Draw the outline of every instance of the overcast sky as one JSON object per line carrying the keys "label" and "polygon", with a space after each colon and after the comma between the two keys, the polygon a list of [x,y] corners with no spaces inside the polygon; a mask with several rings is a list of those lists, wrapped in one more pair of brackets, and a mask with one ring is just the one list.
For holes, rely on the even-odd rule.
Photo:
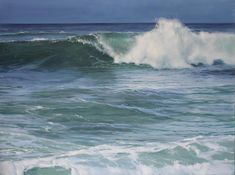
{"label": "overcast sky", "polygon": [[200,22],[209,22],[213,23],[228,22],[234,22],[235,14],[235,0],[0,0],[0,23],[71,23],[112,22],[154,22],[158,17],[177,18],[185,22],[191,23]]}

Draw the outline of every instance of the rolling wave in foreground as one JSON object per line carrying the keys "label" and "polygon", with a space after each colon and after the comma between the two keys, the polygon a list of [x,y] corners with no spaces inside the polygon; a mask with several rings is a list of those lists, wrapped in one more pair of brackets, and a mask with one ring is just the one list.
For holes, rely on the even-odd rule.
{"label": "rolling wave in foreground", "polygon": [[124,175],[233,175],[235,170],[234,165],[235,134],[234,129],[235,123],[234,112],[235,76],[235,37],[233,24],[210,24],[184,25],[176,20],[159,19],[157,26],[144,24],[67,25],[58,25],[0,26],[0,175],[101,175],[105,174]]}

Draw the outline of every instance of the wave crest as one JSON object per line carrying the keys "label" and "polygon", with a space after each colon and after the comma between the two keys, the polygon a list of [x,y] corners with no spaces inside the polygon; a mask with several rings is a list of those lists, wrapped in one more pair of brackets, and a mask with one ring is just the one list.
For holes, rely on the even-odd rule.
{"label": "wave crest", "polygon": [[145,33],[136,37],[135,43],[128,53],[124,54],[119,54],[113,55],[116,63],[124,63],[147,64],[152,66],[156,68],[184,68],[191,67],[192,64],[197,64],[201,63],[206,64],[212,64],[215,60],[219,59],[228,64],[235,64],[235,35],[227,33],[214,33],[202,32],[196,33],[192,31],[177,20],[160,19],[157,24],[155,28],[151,31]]}
{"label": "wave crest", "polygon": [[0,60],[3,65],[18,65],[33,64],[37,67],[52,68],[59,68],[78,67],[104,65],[112,63],[133,63],[137,65],[142,64],[146,64],[158,69],[171,68],[186,68],[194,66],[207,65],[222,63],[235,65],[235,34],[231,33],[221,33],[217,32],[213,33],[205,32],[194,32],[177,20],[160,19],[153,30],[143,33],[98,33],[87,35],[77,36],[64,40],[46,40],[43,38],[36,38],[31,41],[0,42]]}

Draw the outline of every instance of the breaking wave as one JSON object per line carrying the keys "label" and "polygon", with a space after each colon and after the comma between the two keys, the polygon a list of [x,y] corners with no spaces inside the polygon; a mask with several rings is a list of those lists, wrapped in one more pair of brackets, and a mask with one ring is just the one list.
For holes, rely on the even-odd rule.
{"label": "breaking wave", "polygon": [[213,33],[205,32],[193,32],[179,21],[175,20],[160,19],[153,30],[143,33],[98,33],[81,36],[77,36],[64,40],[53,40],[37,39],[30,41],[23,41],[1,42],[0,45],[0,60],[2,64],[6,66],[32,64],[37,65],[37,67],[51,67],[55,68],[66,67],[76,67],[104,65],[112,63],[133,63],[137,65],[142,64],[146,64],[158,69],[167,68],[187,68],[200,65],[211,65],[215,63],[235,64],[235,34],[231,33],[221,33],[217,32]]}
{"label": "breaking wave", "polygon": [[151,31],[136,37],[136,42],[133,47],[128,53],[123,56],[115,56],[115,62],[120,63],[120,62],[140,64],[148,64],[156,68],[182,68],[191,67],[192,64],[196,65],[200,63],[207,64],[213,64],[214,60],[220,59],[224,62],[228,64],[235,64],[235,35],[226,33],[213,33],[203,32],[195,33],[185,26],[176,20],[168,20],[162,19],[157,22],[156,28]]}

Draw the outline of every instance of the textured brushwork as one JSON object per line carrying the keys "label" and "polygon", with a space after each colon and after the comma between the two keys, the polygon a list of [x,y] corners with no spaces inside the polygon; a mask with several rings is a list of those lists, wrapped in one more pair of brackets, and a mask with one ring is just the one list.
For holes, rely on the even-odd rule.
{"label": "textured brushwork", "polygon": [[235,124],[234,109],[235,77],[235,41],[234,24],[184,24],[176,20],[161,19],[155,24],[112,24],[44,25],[0,25],[0,175],[149,175],[234,175],[234,128]]}

